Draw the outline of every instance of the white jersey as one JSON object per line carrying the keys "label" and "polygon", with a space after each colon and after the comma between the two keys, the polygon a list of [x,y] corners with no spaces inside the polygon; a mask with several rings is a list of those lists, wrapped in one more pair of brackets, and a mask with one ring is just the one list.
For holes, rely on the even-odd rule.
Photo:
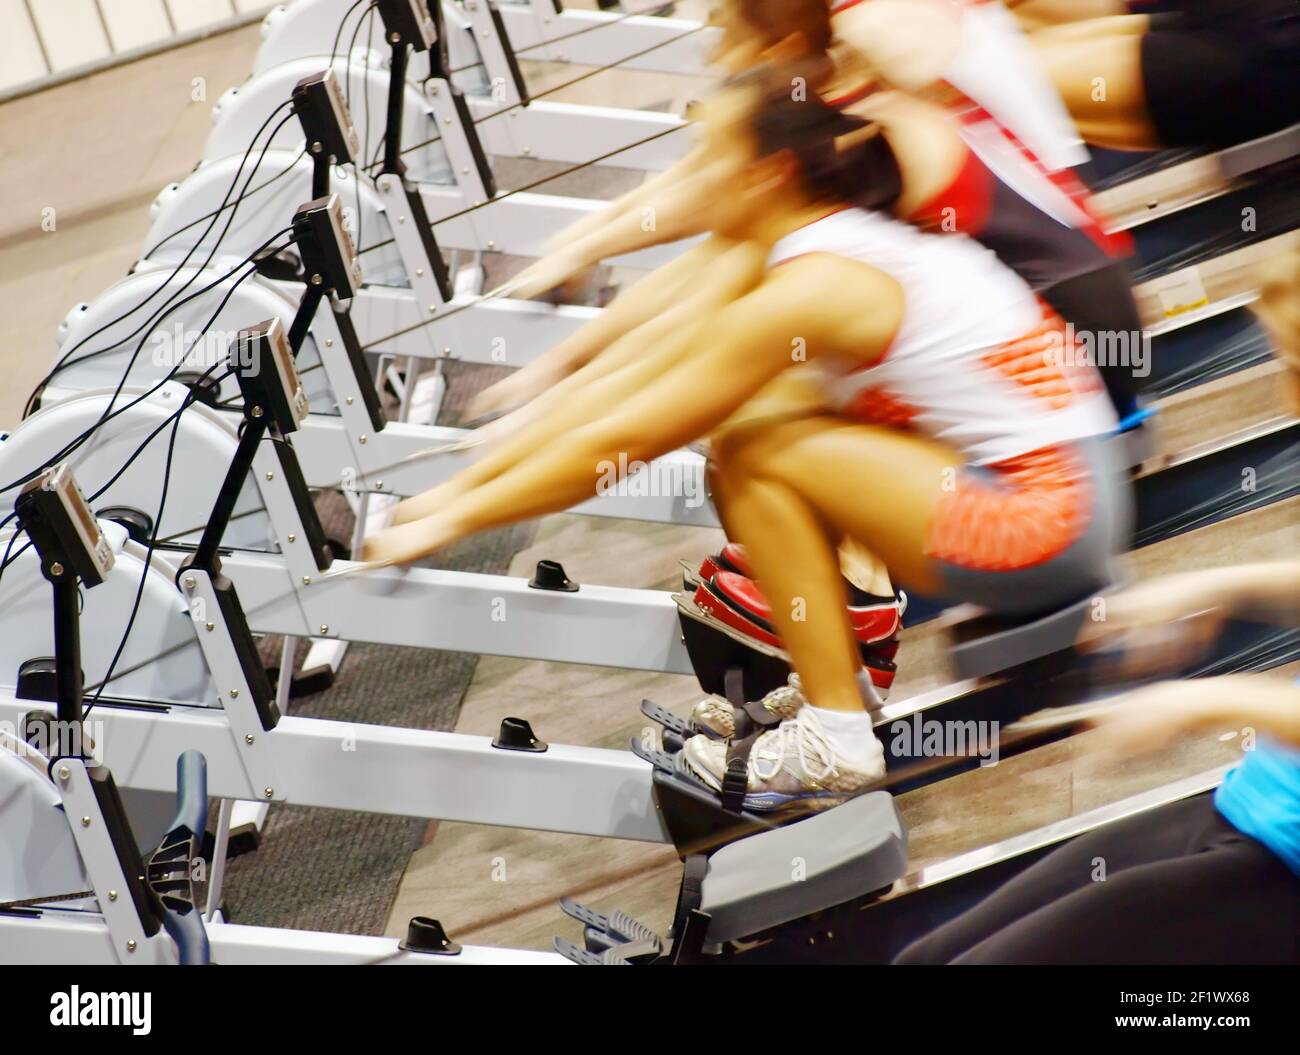
{"label": "white jersey", "polygon": [[[1089,155],[1055,86],[1049,80],[1014,17],[996,0],[937,0],[958,19],[959,36],[956,50],[941,73],[942,79],[973,102],[1002,127],[1013,135],[1049,173],[1068,169],[1087,162]],[[871,0],[833,0],[832,14]],[[982,143],[970,144],[983,156]]]}
{"label": "white jersey", "polygon": [[901,285],[905,300],[901,326],[881,359],[867,366],[818,360],[815,365],[830,405],[851,416],[915,428],[962,451],[975,464],[995,463],[1043,448],[1112,432],[1118,422],[1097,373],[1076,351],[1063,322],[1040,301],[1022,279],[971,238],[958,234],[928,234],[881,214],[848,207],[781,238],[769,254],[768,267],[811,253],[828,253],[863,262],[891,276]]}

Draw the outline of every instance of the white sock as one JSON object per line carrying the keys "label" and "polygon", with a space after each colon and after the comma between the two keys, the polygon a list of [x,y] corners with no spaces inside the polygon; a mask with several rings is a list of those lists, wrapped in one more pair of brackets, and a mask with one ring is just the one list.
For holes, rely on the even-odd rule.
{"label": "white sock", "polygon": [[879,756],[883,750],[874,733],[871,715],[866,711],[833,710],[818,708],[808,704],[837,752],[850,762],[869,761]]}

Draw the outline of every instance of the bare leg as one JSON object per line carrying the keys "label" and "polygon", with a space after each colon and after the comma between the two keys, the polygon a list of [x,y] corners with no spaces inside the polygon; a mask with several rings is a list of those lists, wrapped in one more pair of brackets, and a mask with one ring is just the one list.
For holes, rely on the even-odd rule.
{"label": "bare leg", "polygon": [[832,417],[775,425],[750,438],[734,435],[716,449],[719,476],[729,479],[734,475],[784,484],[806,501],[833,536],[853,539],[882,560],[896,581],[923,592],[937,592],[940,587],[930,560],[922,553],[923,540],[947,481],[965,463],[962,456],[948,447],[915,434],[878,426],[862,425]]}
{"label": "bare leg", "polygon": [[744,544],[757,579],[771,607],[773,621],[801,679],[806,697],[817,707],[834,710],[861,710],[863,706],[856,678],[861,663],[847,620],[837,541],[847,536],[880,558],[905,583],[933,592],[939,586],[922,551],[924,534],[942,492],[945,472],[962,463],[960,456],[939,444],[897,431],[822,417],[750,431],[747,437],[735,431],[716,444],[715,498],[719,496],[729,534]]}
{"label": "bare leg", "polygon": [[743,543],[759,583],[771,606],[773,621],[799,675],[805,697],[817,707],[858,712],[864,709],[856,678],[861,664],[845,611],[845,596],[835,543],[809,506],[787,486],[733,472],[721,475],[714,494],[722,493],[728,528]]}
{"label": "bare leg", "polygon": [[1126,15],[1128,11],[1126,4],[1119,0],[1003,0],[1004,4],[1017,19],[1026,32],[1033,33],[1045,28],[1063,24]]}
{"label": "bare leg", "polygon": [[[1152,150],[1161,145],[1147,109],[1142,77],[1140,32],[1109,33],[1080,37],[1058,36],[1062,31],[1053,30],[1034,36],[1033,42],[1048,74],[1058,89],[1082,137],[1093,145],[1122,150]],[[1126,19],[1110,20],[1128,23]]]}

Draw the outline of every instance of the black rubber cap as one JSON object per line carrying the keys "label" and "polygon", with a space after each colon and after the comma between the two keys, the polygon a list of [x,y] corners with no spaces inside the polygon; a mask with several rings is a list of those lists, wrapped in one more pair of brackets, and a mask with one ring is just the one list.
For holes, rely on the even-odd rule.
{"label": "black rubber cap", "polygon": [[115,522],[125,528],[130,538],[138,544],[147,544],[153,533],[153,519],[144,511],[128,506],[109,506],[95,512],[98,518]]}
{"label": "black rubber cap", "polygon": [[339,560],[350,561],[352,558],[350,546],[344,542],[334,537],[328,537],[326,541],[334,558]]}
{"label": "black rubber cap", "polygon": [[216,408],[220,402],[221,383],[216,379],[195,371],[183,371],[174,375],[172,380],[189,387],[194,394],[195,401]]}
{"label": "black rubber cap", "polygon": [[406,939],[398,945],[400,950],[428,954],[453,956],[461,953],[462,947],[449,939],[441,923],[432,917],[417,916],[410,918]]}
{"label": "black rubber cap", "polygon": [[15,695],[20,699],[32,701],[53,703],[57,701],[57,680],[55,657],[36,657],[22,662],[19,668]]}
{"label": "black rubber cap", "polygon": [[549,745],[536,737],[528,721],[522,718],[508,717],[502,721],[497,736],[492,742],[492,746],[499,749],[535,753],[545,752]]}
{"label": "black rubber cap", "polygon": [[565,592],[575,592],[579,591],[579,585],[569,579],[561,563],[550,560],[540,560],[536,566],[534,577],[527,583],[531,588],[543,590]]}

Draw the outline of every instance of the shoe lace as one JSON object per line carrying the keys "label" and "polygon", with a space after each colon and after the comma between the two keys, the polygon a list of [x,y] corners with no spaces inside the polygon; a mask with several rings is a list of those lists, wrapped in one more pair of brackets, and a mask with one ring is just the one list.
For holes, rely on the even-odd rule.
{"label": "shoe lace", "polygon": [[771,780],[779,773],[792,745],[802,771],[814,780],[823,781],[838,773],[836,753],[820,723],[809,706],[802,707],[794,718],[785,720],[774,730],[764,734],[756,744],[750,758],[750,765],[754,776],[761,780]]}

